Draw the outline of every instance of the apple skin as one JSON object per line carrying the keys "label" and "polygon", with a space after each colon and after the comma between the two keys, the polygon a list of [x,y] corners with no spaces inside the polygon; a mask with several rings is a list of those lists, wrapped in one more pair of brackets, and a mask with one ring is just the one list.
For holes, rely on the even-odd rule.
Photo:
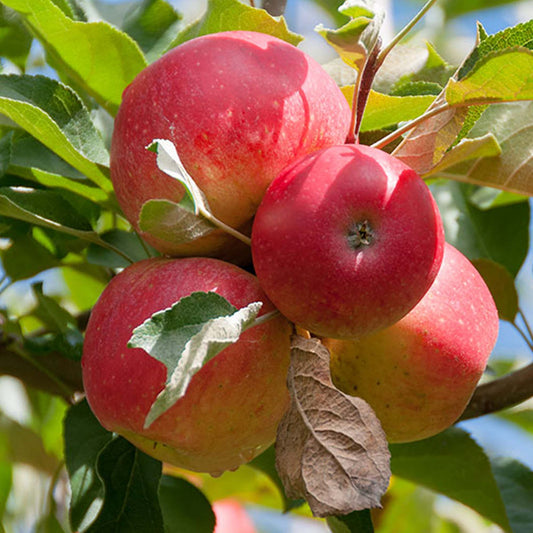
{"label": "apple skin", "polygon": [[[215,216],[234,228],[249,232],[252,218],[268,185],[286,165],[305,154],[324,147],[344,142],[348,132],[351,112],[347,101],[333,80],[318,63],[294,46],[272,36],[249,31],[229,31],[195,38],[173,49],[142,71],[126,89],[115,122],[111,148],[111,176],[117,198],[127,219],[139,231],[138,220],[142,205],[150,199],[167,199],[178,203],[183,198],[183,188],[178,182],[158,169],[155,154],[145,149],[156,138],[169,139],[174,143],[185,167],[205,194]],[[220,231],[181,246],[141,232],[144,239],[162,253],[174,256],[190,255],[220,255],[235,239]]]}
{"label": "apple skin", "polygon": [[[412,309],[430,287],[441,264],[444,239],[442,223],[438,209],[427,186],[414,171],[389,154],[368,146],[348,145],[330,147],[306,156],[283,171],[269,187],[255,217],[252,232],[252,254],[255,271],[265,292],[283,314],[298,325],[320,336],[340,338],[356,337],[392,325]],[[370,243],[358,245],[353,239],[368,236],[368,228],[364,224],[370,224]]]}
{"label": "apple skin", "polygon": [[168,463],[191,470],[216,474],[237,467],[255,457],[274,441],[278,424],[288,404],[286,377],[289,360],[291,325],[281,315],[244,332],[238,342],[226,348],[210,361],[193,377],[185,395],[147,429],[143,429],[144,420],[158,393],[163,389],[166,379],[166,367],[141,349],[127,347],[132,331],[155,312],[169,307],[183,297],[195,291],[215,291],[239,309],[254,301],[264,302],[260,315],[275,309],[264,294],[254,276],[234,265],[210,258],[155,258],[132,264],[111,280],[92,311],[86,333],[82,361],[83,380],[88,402],[95,415],[104,427],[122,435],[146,453]]}
{"label": "apple skin", "polygon": [[345,393],[363,398],[372,406],[380,420],[390,442],[405,442],[419,440],[436,434],[453,424],[464,410],[484,370],[497,338],[499,322],[497,310],[490,292],[482,278],[470,261],[451,245],[446,244],[442,266],[433,285],[415,308],[395,325],[368,336],[352,340],[322,340],[331,353],[331,373],[334,384]]}

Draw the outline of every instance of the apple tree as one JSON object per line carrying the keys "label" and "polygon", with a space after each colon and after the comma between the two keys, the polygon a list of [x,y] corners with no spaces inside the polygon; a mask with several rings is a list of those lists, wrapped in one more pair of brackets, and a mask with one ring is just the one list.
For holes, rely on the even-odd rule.
{"label": "apple tree", "polygon": [[[526,306],[532,288],[518,275],[528,269],[530,198],[533,193],[533,20],[490,32],[478,21],[472,47],[458,50],[452,21],[486,6],[478,1],[429,0],[398,33],[390,35],[393,2],[357,1],[209,0],[197,19],[189,13],[196,3],[161,0],[2,0],[0,7],[0,495],[0,531],[77,532],[178,532],[269,531],[268,520],[305,531],[364,532],[532,531],[533,472],[512,450],[516,434],[531,445],[533,422],[532,310]],[[470,420],[484,421],[500,446],[474,436]],[[515,334],[517,353],[496,357],[498,339]],[[318,27],[302,29],[307,8],[324,17]],[[515,1],[495,0],[490,5],[513,10]]]}

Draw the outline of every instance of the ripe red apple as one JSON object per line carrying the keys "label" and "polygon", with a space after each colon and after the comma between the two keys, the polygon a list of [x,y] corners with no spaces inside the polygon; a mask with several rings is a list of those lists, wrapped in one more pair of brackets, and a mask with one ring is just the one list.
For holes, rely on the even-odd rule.
{"label": "ripe red apple", "polygon": [[[344,142],[348,132],[350,119],[349,105],[340,90],[319,64],[293,45],[266,34],[244,31],[230,31],[195,38],[173,49],[141,72],[125,91],[115,123],[111,148],[111,175],[117,198],[127,218],[138,231],[139,214],[143,204],[150,199],[166,199],[177,202],[183,197],[183,186],[157,168],[155,154],[145,149],[156,138],[169,139],[174,143],[185,167],[205,194],[215,216],[230,226],[249,232],[251,220],[267,187],[281,169],[294,160],[317,149]],[[232,238],[219,231],[184,246],[142,233],[143,237],[160,252],[172,255],[215,255],[222,252]]]}
{"label": "ripe red apple", "polygon": [[164,388],[166,377],[166,367],[141,349],[127,347],[132,331],[155,312],[168,308],[179,299],[196,291],[215,291],[239,309],[255,301],[264,302],[260,315],[273,309],[254,276],[236,266],[212,258],[191,258],[175,259],[157,258],[134,263],[116,276],[105,289],[92,312],[86,333],[82,363],[84,387],[91,408],[104,427],[122,435],[146,453],[168,463],[191,470],[216,473],[235,468],[259,454],[274,441],[277,426],[287,406],[286,374],[288,367],[291,326],[281,315],[245,331],[238,342],[226,348],[205,365],[194,375],[184,396],[145,430],[143,426],[145,418],[158,393]]}
{"label": "ripe red apple", "polygon": [[339,338],[355,337],[393,324],[413,308],[429,288],[436,275],[442,259],[444,237],[440,215],[428,188],[414,171],[389,154],[364,145],[344,145],[327,148],[309,155],[288,167],[271,184],[256,214],[252,231],[252,254],[256,273],[264,290],[275,305],[292,321],[318,335]]}
{"label": "ripe red apple", "polygon": [[466,406],[484,370],[498,334],[498,314],[490,292],[482,278],[469,260],[448,243],[445,248],[443,263],[434,283],[425,296],[412,311],[395,325],[368,336],[352,340],[323,340],[331,353],[331,373],[334,384],[346,393],[363,398],[373,407],[390,442],[404,442],[418,440],[431,436],[447,428],[456,421]]}

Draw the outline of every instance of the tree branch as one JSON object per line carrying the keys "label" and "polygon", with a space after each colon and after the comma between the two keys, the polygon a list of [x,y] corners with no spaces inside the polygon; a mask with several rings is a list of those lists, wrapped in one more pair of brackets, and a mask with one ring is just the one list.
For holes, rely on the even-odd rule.
{"label": "tree branch", "polygon": [[491,382],[478,386],[475,391],[468,405],[458,421],[465,420],[474,418],[498,411],[518,404],[533,397],[533,363],[527,366]]}
{"label": "tree branch", "polygon": [[284,14],[287,2],[287,0],[263,0],[262,4],[262,8],[266,11],[273,16],[280,16]]}

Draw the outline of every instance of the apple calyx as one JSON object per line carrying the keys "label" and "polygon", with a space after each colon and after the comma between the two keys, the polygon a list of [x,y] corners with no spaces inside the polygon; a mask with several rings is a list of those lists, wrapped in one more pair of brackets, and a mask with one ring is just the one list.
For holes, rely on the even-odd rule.
{"label": "apple calyx", "polygon": [[348,242],[351,248],[355,249],[359,249],[363,246],[369,246],[374,242],[375,238],[373,229],[368,220],[365,220],[361,222],[357,222],[349,229],[347,237]]}

